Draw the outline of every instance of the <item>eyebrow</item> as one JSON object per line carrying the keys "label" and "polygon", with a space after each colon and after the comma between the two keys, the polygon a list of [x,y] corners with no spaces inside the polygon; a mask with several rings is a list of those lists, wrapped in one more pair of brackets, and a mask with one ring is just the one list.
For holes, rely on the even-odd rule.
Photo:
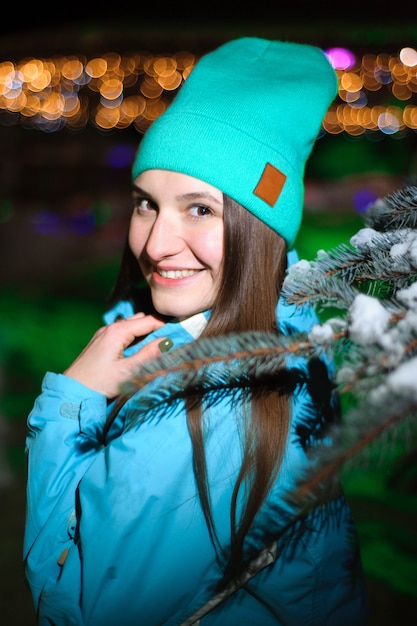
{"label": "eyebrow", "polygon": [[[216,198],[208,191],[202,191],[200,192],[191,192],[179,195],[174,198],[178,201],[191,200],[201,199],[199,198],[205,198],[214,201],[216,204],[221,205],[221,202]],[[147,197],[152,197],[150,193],[136,185],[134,183],[132,189],[137,193],[139,193]]]}

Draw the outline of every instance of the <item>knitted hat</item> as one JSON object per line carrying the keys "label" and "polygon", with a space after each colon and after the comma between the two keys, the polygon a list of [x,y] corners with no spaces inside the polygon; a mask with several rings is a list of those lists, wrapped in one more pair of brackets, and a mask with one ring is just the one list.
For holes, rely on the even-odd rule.
{"label": "knitted hat", "polygon": [[293,244],[300,226],[303,207],[304,187],[303,180],[305,164],[320,130],[322,120],[331,102],[337,94],[337,77],[323,51],[316,47],[299,43],[272,41],[250,37],[231,41],[202,57],[197,63],[169,107],[150,127],[143,138],[133,165],[133,179],[145,170],[160,169],[171,170],[190,175],[216,187],[242,205],[283,237],[289,246]]}

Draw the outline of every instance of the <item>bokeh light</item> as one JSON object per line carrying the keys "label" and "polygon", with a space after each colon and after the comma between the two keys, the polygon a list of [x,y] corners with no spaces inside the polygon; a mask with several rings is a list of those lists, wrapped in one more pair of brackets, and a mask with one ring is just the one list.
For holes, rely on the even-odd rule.
{"label": "bokeh light", "polygon": [[[69,55],[51,59],[28,58],[16,63],[6,60],[0,63],[0,123],[7,125],[19,124],[47,132],[56,132],[65,127],[71,130],[80,130],[90,125],[104,132],[131,127],[139,133],[145,132],[149,126],[166,108],[193,68],[198,58],[189,51],[180,51],[171,55],[140,51],[124,55],[111,51],[100,56],[85,58],[81,55]],[[338,96],[328,112],[323,123],[323,132],[334,134],[343,133],[354,136],[372,133],[394,134],[416,130],[417,52],[413,47],[402,47],[397,54],[364,54],[360,59],[348,48],[335,47],[323,50],[337,73],[339,85]]]}
{"label": "bokeh light", "polygon": [[354,193],[352,199],[354,208],[358,213],[363,214],[371,204],[373,204],[378,199],[377,195],[374,191],[364,188]]}
{"label": "bokeh light", "polygon": [[409,47],[403,47],[400,52],[399,57],[402,63],[406,66],[411,68],[417,66],[417,50],[413,48]]}
{"label": "bokeh light", "polygon": [[356,60],[354,53],[349,50],[345,48],[339,47],[334,47],[325,51],[327,57],[331,63],[335,70],[348,70],[354,67]]}

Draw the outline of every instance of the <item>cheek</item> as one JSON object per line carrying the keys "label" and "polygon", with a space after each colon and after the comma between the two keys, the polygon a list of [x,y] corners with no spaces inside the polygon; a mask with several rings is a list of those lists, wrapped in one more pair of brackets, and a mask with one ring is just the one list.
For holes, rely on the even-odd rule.
{"label": "cheek", "polygon": [[128,237],[128,242],[131,249],[135,257],[138,258],[141,254],[143,250],[145,243],[145,238],[143,232],[144,229],[139,229],[134,221],[131,221],[129,228]]}
{"label": "cheek", "polygon": [[201,240],[200,251],[207,265],[209,265],[217,274],[221,270],[223,263],[223,228],[219,228],[214,231]]}

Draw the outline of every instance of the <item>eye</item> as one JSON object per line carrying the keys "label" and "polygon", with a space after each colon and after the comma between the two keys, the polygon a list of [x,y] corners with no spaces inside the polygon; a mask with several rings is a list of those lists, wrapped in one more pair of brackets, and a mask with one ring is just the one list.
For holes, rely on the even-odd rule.
{"label": "eye", "polygon": [[190,213],[192,217],[197,218],[202,218],[213,214],[213,212],[211,208],[205,205],[194,205],[190,207]]}
{"label": "eye", "polygon": [[136,196],[137,197],[133,196],[133,208],[134,212],[140,215],[148,215],[149,213],[153,213],[156,209],[156,205],[148,198]]}

